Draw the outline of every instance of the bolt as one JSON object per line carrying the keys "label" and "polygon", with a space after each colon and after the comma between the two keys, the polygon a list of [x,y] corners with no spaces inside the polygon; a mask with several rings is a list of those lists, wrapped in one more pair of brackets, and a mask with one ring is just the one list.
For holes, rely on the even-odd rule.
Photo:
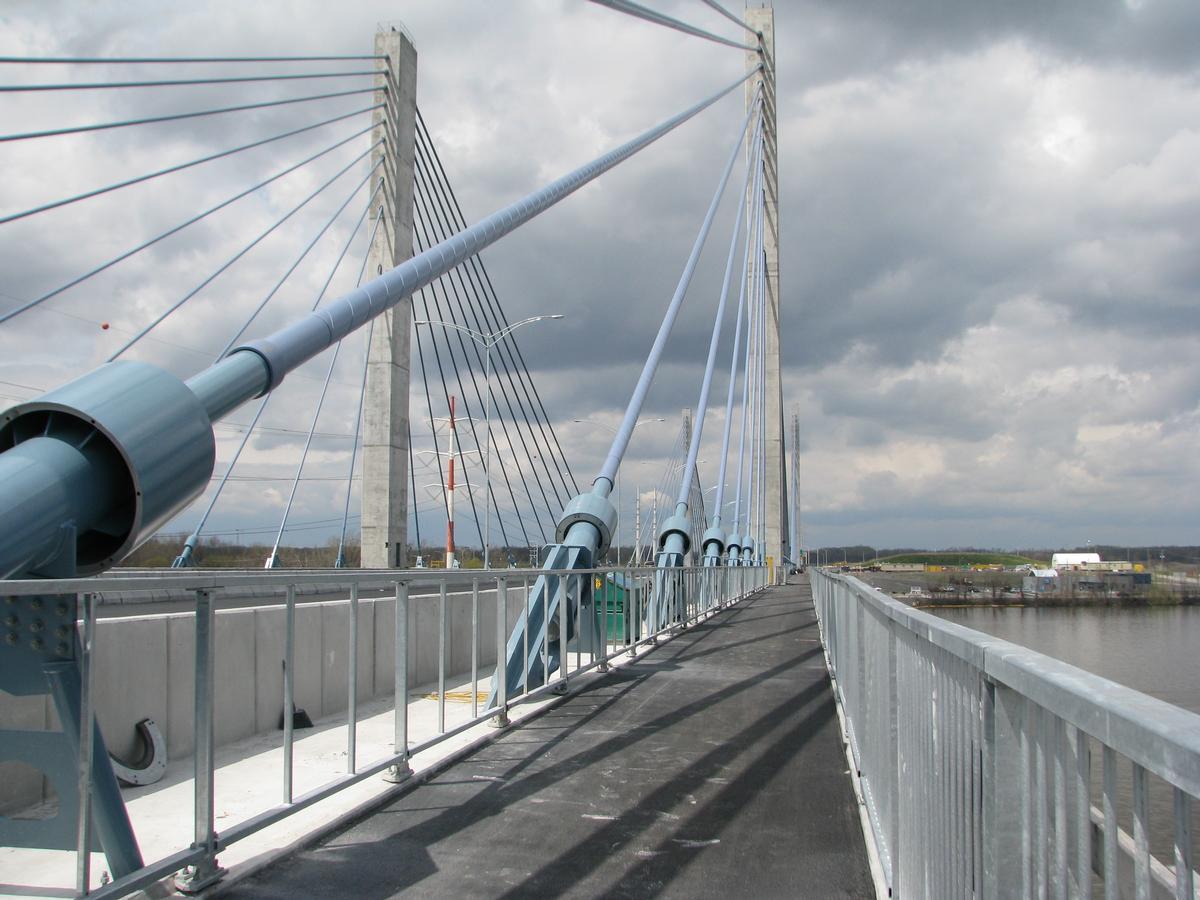
{"label": "bolt", "polygon": [[43,605],[42,599],[36,597],[31,599],[30,604],[31,608],[36,609],[41,609]]}
{"label": "bolt", "polygon": [[62,616],[66,616],[69,612],[69,608],[67,604],[60,602],[56,607],[56,611],[57,615]]}
{"label": "bolt", "polygon": [[10,627],[15,627],[19,625],[19,619],[16,615],[10,614],[5,619],[5,624]]}
{"label": "bolt", "polygon": [[30,631],[34,633],[40,633],[44,628],[44,624],[42,620],[39,619],[30,624]]}
{"label": "bolt", "polygon": [[13,633],[9,633],[6,637],[6,640],[9,645],[15,645],[19,642],[19,638],[17,634]]}
{"label": "bolt", "polygon": [[31,643],[31,648],[36,651],[41,651],[44,647],[44,642],[39,638],[35,638]]}
{"label": "bolt", "polygon": [[65,638],[69,635],[69,630],[68,626],[62,625],[56,629],[56,636],[60,638]]}
{"label": "bolt", "polygon": [[59,656],[67,656],[69,651],[68,645],[64,642],[60,642],[57,646],[56,651]]}

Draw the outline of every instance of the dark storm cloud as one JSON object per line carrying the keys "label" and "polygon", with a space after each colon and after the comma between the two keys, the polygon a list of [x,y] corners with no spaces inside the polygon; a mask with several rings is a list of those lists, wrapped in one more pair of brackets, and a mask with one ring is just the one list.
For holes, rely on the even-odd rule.
{"label": "dark storm cloud", "polygon": [[950,0],[915,0],[899,4],[882,0],[855,0],[834,4],[800,1],[776,27],[785,41],[779,41],[781,59],[788,59],[785,47],[804,47],[809,63],[800,63],[810,83],[946,53],[971,53],[1005,40],[1023,40],[1051,57],[1141,67],[1170,72],[1186,72],[1200,63],[1200,47],[1194,37],[1200,30],[1200,9],[1186,0],[1067,0],[1051,3],[1028,0],[1000,3],[961,3]]}
{"label": "dark storm cloud", "polygon": [[828,416],[855,418],[868,421],[877,428],[899,428],[910,434],[932,437],[951,437],[967,441],[982,441],[994,436],[1003,425],[1003,418],[994,407],[981,400],[969,386],[944,378],[934,379],[916,375],[899,379],[884,387],[873,386],[865,379],[860,378],[825,387],[820,398],[823,409]]}

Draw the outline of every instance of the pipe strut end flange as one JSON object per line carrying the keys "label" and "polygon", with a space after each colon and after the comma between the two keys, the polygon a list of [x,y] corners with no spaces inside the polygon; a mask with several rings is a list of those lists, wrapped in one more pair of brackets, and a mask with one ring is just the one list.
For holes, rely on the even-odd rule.
{"label": "pipe strut end flange", "polygon": [[[702,539],[702,546],[705,557],[714,555],[719,556],[724,552],[726,544],[726,537],[724,531],[719,527],[713,526],[706,530]],[[715,550],[711,553],[709,549],[713,543],[717,544]]]}
{"label": "pipe strut end flange", "polygon": [[[86,482],[104,486],[90,498],[78,500],[73,523],[76,532],[75,575],[96,575],[120,561],[206,488],[215,463],[215,443],[210,420],[201,402],[177,376],[145,362],[122,361],[108,363],[63,386],[0,414],[0,456],[35,438],[50,438],[76,449],[84,458]],[[61,476],[47,455],[49,485]]]}
{"label": "pipe strut end flange", "polygon": [[599,541],[595,557],[600,558],[607,552],[610,546],[617,516],[616,509],[608,499],[595,494],[579,494],[567,504],[558,522],[556,530],[556,542],[564,543],[571,526],[583,521],[596,528],[599,534]]}
{"label": "pipe strut end flange", "polygon": [[686,555],[691,545],[690,522],[686,516],[678,515],[671,515],[662,525],[659,537],[659,548],[662,549],[669,535],[676,534],[681,536],[683,544],[682,555]]}

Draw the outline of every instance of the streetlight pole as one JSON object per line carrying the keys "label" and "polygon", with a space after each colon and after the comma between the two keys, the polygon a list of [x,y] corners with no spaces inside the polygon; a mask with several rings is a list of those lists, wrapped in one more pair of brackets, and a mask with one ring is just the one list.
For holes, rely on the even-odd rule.
{"label": "streetlight pole", "polygon": [[425,325],[430,326],[438,325],[455,329],[465,334],[484,348],[485,358],[485,373],[486,410],[485,429],[486,435],[485,458],[485,508],[483,560],[485,570],[490,568],[490,528],[491,506],[490,464],[492,437],[490,425],[492,392],[490,383],[491,369],[490,359],[491,349],[507,336],[520,327],[544,320],[563,319],[562,313],[529,317],[494,332],[480,332],[455,323],[441,320],[417,320],[413,326]]}

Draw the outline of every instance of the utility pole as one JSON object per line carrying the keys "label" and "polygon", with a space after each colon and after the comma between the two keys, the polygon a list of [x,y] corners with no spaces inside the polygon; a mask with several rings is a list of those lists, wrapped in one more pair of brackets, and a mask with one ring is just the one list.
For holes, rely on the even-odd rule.
{"label": "utility pole", "polygon": [[[683,443],[683,455],[686,460],[691,448],[692,422],[691,408],[683,408],[682,413]],[[689,501],[691,498],[691,485],[689,485]],[[690,502],[689,503],[689,510],[694,512]],[[681,478],[685,476],[686,472],[681,474]],[[686,563],[686,554],[685,556],[685,565]]]}
{"label": "utility pole", "polygon": [[635,505],[635,513],[634,554],[633,558],[635,566],[641,566],[640,525],[640,485],[636,488]]}
{"label": "utility pole", "polygon": [[454,529],[454,474],[456,439],[455,412],[455,398],[452,394],[450,398],[449,413],[448,481],[445,487],[447,511],[447,528],[446,539],[445,568],[449,570],[454,568],[455,558]]}
{"label": "utility pole", "polygon": [[[406,299],[375,320],[368,356],[363,429],[363,474],[361,536],[361,566],[365,568],[397,568],[407,565],[409,369],[411,319],[411,299]],[[368,273],[374,278],[412,256],[415,119],[417,52],[407,35],[394,27],[376,31],[375,48],[382,69],[375,79],[375,102],[385,104],[373,113],[372,141],[384,141],[373,150],[372,163],[383,162],[372,178],[371,192],[381,185],[382,222],[369,251]],[[372,209],[371,218],[380,212]]]}
{"label": "utility pole", "polygon": [[657,510],[658,504],[658,490],[656,487],[652,502],[652,524],[651,528],[652,540],[652,548],[653,542],[657,541],[658,529],[658,514]]}
{"label": "utility pole", "polygon": [[746,84],[746,102],[749,109],[760,86],[762,90],[764,123],[763,158],[763,189],[765,196],[763,219],[763,245],[766,300],[765,331],[765,386],[763,410],[765,421],[764,469],[765,509],[763,556],[772,557],[777,565],[784,555],[782,518],[785,514],[783,433],[784,427],[780,357],[780,317],[778,187],[774,21],[774,9],[770,6],[746,8],[744,22],[759,35],[761,52],[747,52],[746,63],[748,72],[762,64],[765,70]]}

